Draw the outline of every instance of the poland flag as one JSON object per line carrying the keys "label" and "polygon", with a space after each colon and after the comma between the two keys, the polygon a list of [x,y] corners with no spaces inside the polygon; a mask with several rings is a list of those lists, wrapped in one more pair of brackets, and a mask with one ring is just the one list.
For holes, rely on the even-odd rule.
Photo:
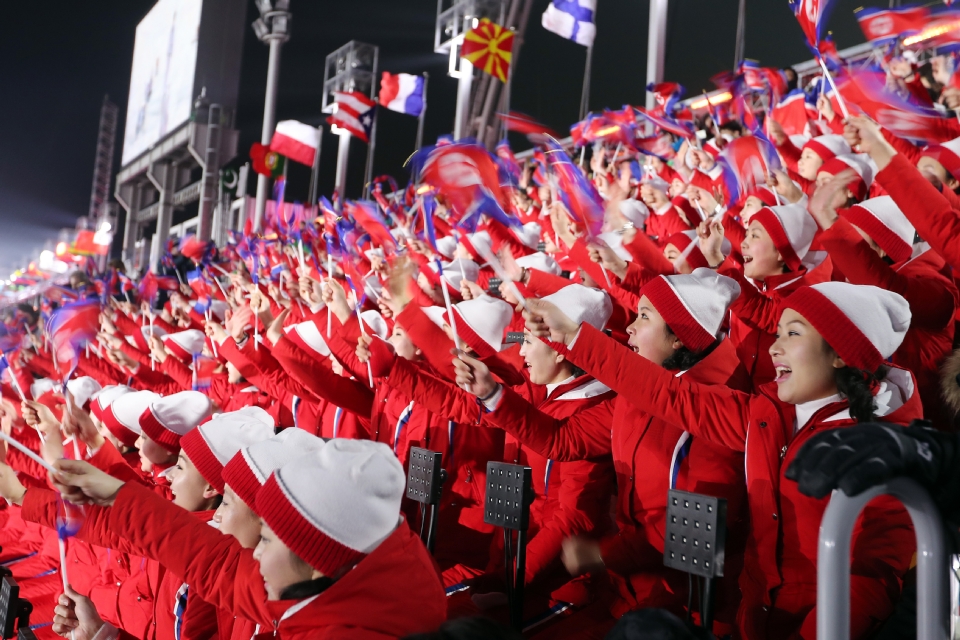
{"label": "poland flag", "polygon": [[424,107],[424,80],[422,76],[406,74],[391,74],[383,71],[381,82],[380,92],[378,97],[380,104],[394,111],[419,117]]}
{"label": "poland flag", "polygon": [[274,134],[270,144],[270,150],[275,152],[292,160],[312,167],[319,142],[320,132],[318,128],[294,120],[280,121],[276,126]]}

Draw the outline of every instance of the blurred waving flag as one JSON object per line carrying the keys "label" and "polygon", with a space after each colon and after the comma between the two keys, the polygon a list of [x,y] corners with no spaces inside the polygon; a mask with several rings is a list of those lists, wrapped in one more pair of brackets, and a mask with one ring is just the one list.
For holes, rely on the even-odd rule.
{"label": "blurred waving flag", "polygon": [[386,222],[378,210],[376,203],[368,201],[348,201],[344,204],[344,211],[352,217],[356,224],[369,234],[372,242],[384,250],[385,256],[390,256],[396,253],[397,244]]}
{"label": "blurred waving flag", "polygon": [[156,298],[160,290],[171,291],[176,291],[179,287],[179,280],[174,276],[159,276],[148,271],[142,278],[139,287],[139,292],[142,300],[153,302]]}
{"label": "blurred waving flag", "polygon": [[815,52],[819,53],[819,46],[822,28],[833,5],[833,0],[789,0],[790,6],[794,13],[807,40],[808,46]]}
{"label": "blurred waving flag", "polygon": [[382,72],[380,91],[378,95],[379,103],[386,108],[396,112],[419,117],[424,107],[424,76],[400,73],[394,74]]}
{"label": "blurred waving flag", "polygon": [[603,223],[604,211],[603,201],[596,189],[556,141],[548,140],[545,153],[549,173],[555,183],[558,195],[574,220],[585,228],[591,236],[599,235]]}
{"label": "blurred waving flag", "polygon": [[672,115],[678,102],[683,95],[685,91],[683,86],[675,82],[648,83],[646,90],[654,95],[655,107],[652,112],[657,115]]}
{"label": "blurred waving flag", "polygon": [[272,139],[269,146],[270,150],[299,163],[312,167],[313,165],[316,151],[319,146],[321,133],[318,128],[293,120],[285,120],[277,123]]}
{"label": "blurred waving flag", "polygon": [[365,142],[369,142],[369,137],[373,122],[374,109],[376,108],[376,103],[361,92],[334,92],[337,108],[336,112],[326,119],[328,123],[345,130]]}
{"label": "blurred waving flag", "polygon": [[738,202],[746,193],[765,183],[772,169],[780,168],[780,163],[775,149],[769,141],[755,135],[746,135],[735,139],[725,146],[717,161],[723,171],[724,184],[731,202]]}
{"label": "blurred waving flag", "polygon": [[838,79],[838,88],[843,98],[849,103],[853,103],[882,126],[897,136],[927,143],[938,143],[955,135],[951,133],[952,129],[945,126],[944,118],[936,110],[920,106],[911,102],[899,95],[886,90],[886,76],[884,72],[864,69],[850,72]]}
{"label": "blurred waving flag", "polygon": [[87,299],[63,306],[52,313],[46,325],[46,329],[53,349],[56,364],[61,377],[61,381],[65,384],[75,370],[79,357],[80,349],[88,342],[95,338],[99,329],[100,303],[95,299]]}
{"label": "blurred waving flag", "polygon": [[925,6],[907,6],[895,8],[877,8],[869,7],[856,10],[856,17],[865,36],[871,44],[878,45],[894,41],[899,38],[917,34],[924,29],[929,15],[929,8]]}
{"label": "blurred waving flag", "polygon": [[802,89],[795,89],[782,99],[772,110],[770,114],[771,119],[779,123],[787,135],[805,135],[809,117],[805,99],[807,99]]}
{"label": "blurred waving flag", "polygon": [[542,15],[542,26],[549,31],[587,47],[592,47],[596,33],[595,18],[596,0],[553,0]]}
{"label": "blurred waving flag", "polygon": [[22,334],[15,329],[7,326],[7,325],[0,323],[0,354],[7,354],[19,348],[22,341]]}
{"label": "blurred waving flag", "polygon": [[528,115],[511,110],[508,114],[498,113],[497,116],[506,126],[507,130],[523,134],[528,136],[535,135],[549,135],[553,137],[557,137],[557,135],[553,130],[537,121]]}
{"label": "blurred waving flag", "polygon": [[476,67],[505,83],[509,75],[512,58],[512,52],[515,36],[513,32],[485,18],[480,20],[478,26],[466,32],[461,49],[461,56]]}

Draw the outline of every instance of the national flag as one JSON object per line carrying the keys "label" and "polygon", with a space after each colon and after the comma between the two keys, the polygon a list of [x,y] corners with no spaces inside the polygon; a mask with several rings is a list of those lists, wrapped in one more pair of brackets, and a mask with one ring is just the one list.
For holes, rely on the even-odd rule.
{"label": "national flag", "polygon": [[816,52],[821,39],[822,26],[826,23],[827,17],[832,6],[834,0],[789,0],[789,4],[795,15],[806,38],[809,47]]}
{"label": "national flag", "polygon": [[507,130],[523,134],[528,136],[535,135],[548,135],[555,138],[559,136],[553,130],[537,121],[528,115],[511,110],[508,114],[498,113],[497,116],[506,126]]}
{"label": "national flag", "polygon": [[211,297],[212,287],[202,268],[197,269],[186,273],[187,283],[190,288],[198,298],[207,298]]}
{"label": "national flag", "polygon": [[765,183],[772,169],[781,167],[773,144],[763,138],[753,135],[745,135],[731,141],[725,146],[717,160],[717,164],[722,167],[724,183],[731,202],[737,202],[748,192]]}
{"label": "national flag", "polygon": [[81,348],[96,337],[100,324],[99,319],[101,307],[97,299],[87,299],[66,305],[54,311],[45,325],[53,350],[55,361],[63,383],[67,381],[75,369],[78,361]]}
{"label": "national flag", "polygon": [[195,374],[195,391],[203,391],[210,388],[217,368],[219,364],[216,359],[208,357],[199,354],[193,356],[193,363]]}
{"label": "national flag", "polygon": [[656,135],[648,137],[639,138],[634,141],[634,147],[643,154],[657,157],[666,162],[674,157],[676,153],[672,146],[672,139],[666,135]]}
{"label": "national flag", "polygon": [[336,211],[333,205],[325,196],[321,196],[318,202],[320,210],[322,214],[326,233],[334,233],[336,229],[336,223],[340,216],[339,212]]}
{"label": "national flag", "polygon": [[331,124],[347,131],[354,136],[365,142],[369,142],[369,138],[373,123],[373,118],[377,104],[362,92],[354,91],[352,92],[335,92],[336,110],[326,121]]}
{"label": "national flag", "polygon": [[634,107],[635,114],[648,120],[655,126],[664,131],[691,140],[695,138],[695,129],[691,122],[678,120],[665,116],[658,116],[647,111],[646,109]]}
{"label": "national flag", "polygon": [[798,135],[805,135],[809,117],[805,93],[800,89],[795,89],[786,96],[770,111],[770,118],[780,124],[787,136]]}
{"label": "national flag", "polygon": [[503,139],[495,146],[495,153],[497,157],[497,161],[500,166],[515,182],[519,182],[522,174],[522,169],[517,159],[511,149],[507,139]]}
{"label": "national flag", "polygon": [[929,16],[929,8],[925,6],[909,6],[896,8],[862,8],[855,11],[855,15],[866,38],[872,45],[877,45],[895,41],[899,38],[917,34],[923,30]]}
{"label": "national flag", "polygon": [[599,234],[603,225],[604,209],[603,202],[595,187],[580,170],[556,141],[548,140],[545,153],[549,173],[554,181],[558,195],[574,220],[585,228],[592,237]]}
{"label": "national flag", "polygon": [[483,17],[476,27],[466,32],[461,48],[461,56],[474,66],[506,83],[510,70],[515,34],[511,31]]}
{"label": "national flag", "polygon": [[269,146],[270,150],[298,163],[313,167],[316,151],[320,144],[321,131],[317,128],[294,120],[286,120],[277,123],[272,139]]}
{"label": "national flag", "polygon": [[397,249],[397,244],[386,222],[380,214],[375,203],[368,201],[349,201],[345,202],[344,211],[365,231],[369,234],[372,242],[384,250],[384,255],[389,256],[395,254]]}
{"label": "national flag", "polygon": [[420,173],[422,181],[431,186],[442,195],[455,215],[461,218],[467,215],[474,204],[478,188],[483,188],[495,195],[505,205],[505,200],[501,194],[498,166],[487,150],[480,145],[467,143],[456,143],[434,148],[429,154]]}
{"label": "national flag", "polygon": [[282,156],[261,143],[257,142],[252,145],[249,153],[253,170],[258,174],[267,176],[269,178],[276,178],[283,175],[285,160]]}
{"label": "national flag", "polygon": [[902,40],[903,47],[915,50],[925,50],[936,49],[937,53],[941,55],[945,53],[957,51],[960,40],[960,12],[950,9],[946,9],[931,15],[917,34],[911,37],[907,37]]}
{"label": "national flag", "polygon": [[393,111],[419,117],[424,107],[424,79],[422,75],[401,74],[393,74],[383,71],[378,99],[381,105]]}
{"label": "national flag", "polygon": [[22,340],[22,336],[17,330],[0,323],[0,354],[7,354],[15,350],[20,347]]}
{"label": "national flag", "polygon": [[140,296],[142,300],[153,302],[156,298],[160,290],[171,291],[175,291],[179,289],[179,280],[174,276],[159,276],[151,272],[147,272],[141,279],[139,287]]}
{"label": "national flag", "polygon": [[212,240],[204,241],[200,240],[196,235],[189,234],[180,239],[179,249],[180,253],[197,264],[209,262],[212,258],[216,250],[215,244]]}
{"label": "national flag", "polygon": [[929,143],[939,143],[941,134],[943,117],[935,109],[925,108],[910,102],[899,95],[886,90],[886,76],[884,72],[866,69],[853,71],[837,79],[838,88],[846,103],[855,105],[893,134],[907,139]]}
{"label": "national flag", "polygon": [[595,18],[596,0],[553,0],[542,15],[542,26],[549,31],[587,47],[592,47],[596,33]]}
{"label": "national flag", "polygon": [[651,83],[647,85],[646,90],[654,95],[655,107],[653,111],[656,115],[665,115],[672,116],[677,104],[685,91],[684,87],[678,83],[674,82],[662,82],[660,83]]}
{"label": "national flag", "polygon": [[437,205],[433,193],[428,192],[422,195],[419,204],[420,213],[423,221],[426,240],[436,254],[441,254],[438,248],[434,221],[434,217]]}

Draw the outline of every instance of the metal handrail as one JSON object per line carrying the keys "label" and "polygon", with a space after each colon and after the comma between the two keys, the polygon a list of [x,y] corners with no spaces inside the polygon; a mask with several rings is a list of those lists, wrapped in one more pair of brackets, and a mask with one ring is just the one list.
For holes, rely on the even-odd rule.
{"label": "metal handrail", "polygon": [[943,523],[937,508],[928,494],[917,482],[907,478],[897,478],[885,484],[876,486],[852,498],[840,491],[834,491],[821,522],[819,540],[817,566],[818,575],[817,592],[817,637],[821,640],[850,640],[850,564],[852,531],[861,511],[874,498],[881,495],[892,495],[902,503],[910,515],[917,536],[917,640],[945,640],[948,636],[948,572],[949,558],[947,554]]}

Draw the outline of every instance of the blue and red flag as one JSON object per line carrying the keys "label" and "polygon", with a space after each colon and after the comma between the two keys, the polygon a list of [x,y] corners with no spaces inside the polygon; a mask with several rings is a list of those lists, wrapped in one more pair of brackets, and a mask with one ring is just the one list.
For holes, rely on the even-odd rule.
{"label": "blue and red flag", "polygon": [[789,0],[790,7],[794,13],[805,36],[808,46],[819,56],[819,50],[818,46],[821,40],[822,27],[826,23],[829,13],[833,6],[833,0]]}
{"label": "blue and red flag", "polygon": [[695,138],[695,128],[692,123],[664,116],[658,116],[647,111],[646,109],[633,107],[637,117],[643,117],[660,129],[669,133],[691,140]]}
{"label": "blue and red flag", "polygon": [[557,135],[552,129],[544,125],[528,115],[511,110],[508,114],[498,113],[497,116],[506,126],[507,130],[523,134],[529,136],[539,136],[548,135],[555,138]]}
{"label": "blue and red flag", "polygon": [[179,280],[174,276],[163,276],[157,275],[151,272],[147,272],[141,279],[139,286],[139,292],[142,300],[153,302],[156,300],[159,291],[175,291],[179,289]]}
{"label": "blue and red flag", "polygon": [[731,202],[738,202],[749,192],[764,184],[772,170],[780,168],[780,163],[774,146],[765,137],[754,135],[746,135],[735,139],[727,144],[716,161],[723,171],[724,185]]}
{"label": "blue and red flag", "polygon": [[511,149],[507,139],[503,139],[495,146],[495,153],[497,157],[497,161],[500,166],[516,183],[520,181],[522,174],[522,170],[519,163]]}
{"label": "blue and red flag", "polygon": [[52,313],[46,324],[46,328],[53,350],[55,362],[64,384],[70,378],[78,363],[80,350],[96,337],[100,324],[99,319],[101,307],[97,299],[86,299],[63,306]]}
{"label": "blue and red flag", "polygon": [[599,235],[603,224],[604,210],[603,201],[594,186],[555,140],[547,140],[545,154],[549,173],[556,182],[557,194],[575,221],[586,229],[591,236]]}
{"label": "blue and red flag", "polygon": [[894,8],[877,8],[869,7],[856,10],[855,14],[861,28],[868,42],[876,46],[894,42],[900,38],[916,34],[922,31],[926,26],[930,12],[928,7],[914,5]]}
{"label": "blue and red flag", "polygon": [[344,211],[352,217],[356,224],[369,234],[372,242],[384,250],[385,256],[391,256],[396,253],[398,246],[385,220],[380,213],[375,203],[368,201],[345,201]]}
{"label": "blue and red flag", "polygon": [[652,111],[656,116],[668,116],[672,117],[677,105],[684,94],[685,90],[683,86],[675,82],[662,82],[660,83],[651,83],[647,85],[646,90],[654,95],[655,106]]}

